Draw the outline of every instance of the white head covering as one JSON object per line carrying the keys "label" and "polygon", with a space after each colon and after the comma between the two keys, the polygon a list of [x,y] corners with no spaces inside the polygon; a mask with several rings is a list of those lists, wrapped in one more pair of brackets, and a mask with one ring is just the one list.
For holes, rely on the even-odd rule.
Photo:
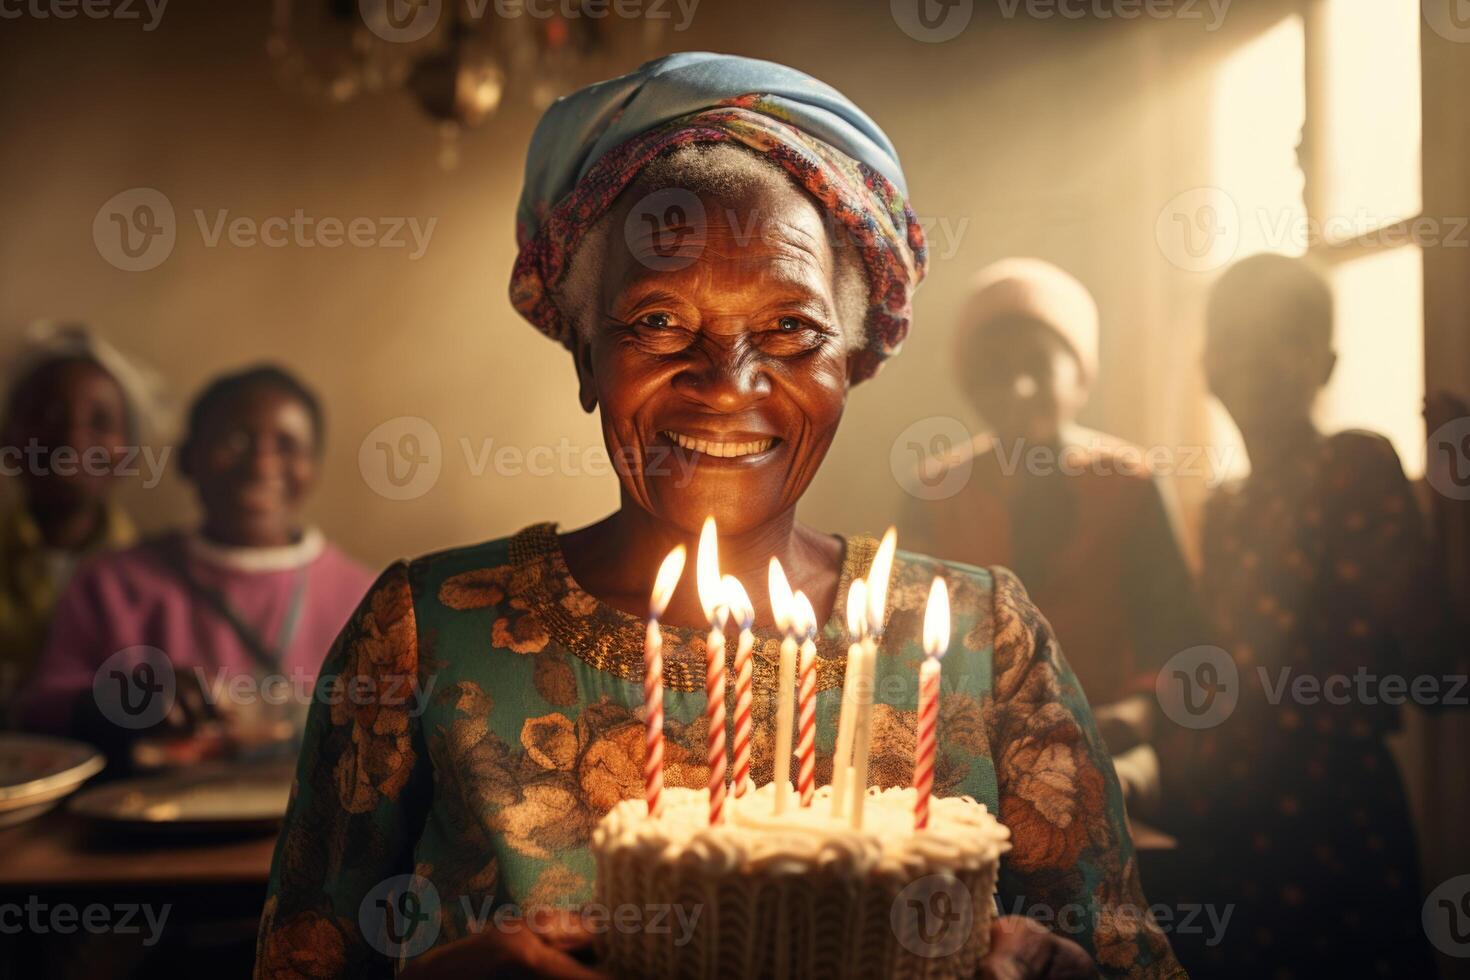
{"label": "white head covering", "polygon": [[1088,381],[1096,377],[1098,356],[1099,313],[1095,302],[1086,287],[1074,277],[1051,263],[1033,258],[1006,258],[982,269],[973,280],[970,296],[964,304],[960,326],[962,333],[978,333],[1000,317],[1023,316],[1037,320],[1051,329],[1073,350]]}
{"label": "white head covering", "polygon": [[135,362],[82,323],[38,320],[29,325],[17,351],[6,360],[11,362],[4,379],[6,393],[13,391],[15,385],[43,366],[54,361],[75,358],[88,359],[100,365],[119,385],[126,401],[134,437],[142,446],[169,439],[173,434],[176,406],[161,375],[146,366]]}

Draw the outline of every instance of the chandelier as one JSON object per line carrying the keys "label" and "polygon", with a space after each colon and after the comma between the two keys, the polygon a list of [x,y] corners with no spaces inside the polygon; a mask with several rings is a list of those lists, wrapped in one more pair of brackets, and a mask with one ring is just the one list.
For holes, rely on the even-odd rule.
{"label": "chandelier", "polygon": [[508,95],[542,109],[609,63],[648,53],[659,37],[662,22],[652,18],[621,19],[608,16],[605,0],[314,0],[275,0],[267,51],[282,84],[322,104],[343,104],[360,97],[406,92],[441,131],[440,165],[449,170],[458,164],[461,134],[494,114]]}

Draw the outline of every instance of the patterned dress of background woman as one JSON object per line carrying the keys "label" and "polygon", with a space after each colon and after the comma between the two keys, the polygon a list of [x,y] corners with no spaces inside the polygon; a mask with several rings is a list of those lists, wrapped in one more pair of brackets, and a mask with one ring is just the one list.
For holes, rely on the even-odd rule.
{"label": "patterned dress of background woman", "polygon": [[[1389,442],[1369,432],[1347,432],[1319,439],[1287,466],[1218,493],[1206,510],[1202,589],[1205,604],[1239,671],[1240,702],[1222,724],[1199,732],[1174,732],[1186,755],[1191,785],[1176,797],[1193,898],[1234,909],[1222,943],[1193,947],[1187,935],[1173,937],[1195,977],[1432,977],[1435,971],[1420,921],[1421,904],[1413,824],[1400,776],[1385,740],[1400,725],[1400,708],[1387,702],[1378,679],[1435,674],[1438,640],[1422,528],[1408,481]],[[1293,685],[1306,676],[1324,684],[1317,695],[1293,697]]]}

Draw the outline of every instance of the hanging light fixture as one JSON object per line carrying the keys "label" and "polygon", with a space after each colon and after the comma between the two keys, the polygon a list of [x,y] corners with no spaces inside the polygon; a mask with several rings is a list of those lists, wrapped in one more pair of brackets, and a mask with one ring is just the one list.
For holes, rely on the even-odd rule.
{"label": "hanging light fixture", "polygon": [[275,0],[268,50],[282,84],[324,104],[342,104],[363,96],[406,90],[426,115],[439,124],[441,140],[440,164],[447,169],[458,165],[461,133],[482,124],[500,108],[509,90],[541,110],[580,83],[623,40],[647,52],[662,23],[643,18],[640,31],[615,30],[613,17],[586,15],[586,0],[560,4],[555,11],[522,6],[517,16],[501,16],[493,4],[470,4],[462,0]]}

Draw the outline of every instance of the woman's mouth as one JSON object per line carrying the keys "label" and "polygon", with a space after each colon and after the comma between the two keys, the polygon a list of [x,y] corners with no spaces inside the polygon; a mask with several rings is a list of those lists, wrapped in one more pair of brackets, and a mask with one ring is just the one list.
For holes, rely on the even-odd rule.
{"label": "woman's mouth", "polygon": [[777,438],[769,437],[741,440],[717,440],[687,435],[670,430],[664,430],[661,435],[683,450],[701,453],[714,458],[739,458],[757,455],[767,451],[781,441]]}

